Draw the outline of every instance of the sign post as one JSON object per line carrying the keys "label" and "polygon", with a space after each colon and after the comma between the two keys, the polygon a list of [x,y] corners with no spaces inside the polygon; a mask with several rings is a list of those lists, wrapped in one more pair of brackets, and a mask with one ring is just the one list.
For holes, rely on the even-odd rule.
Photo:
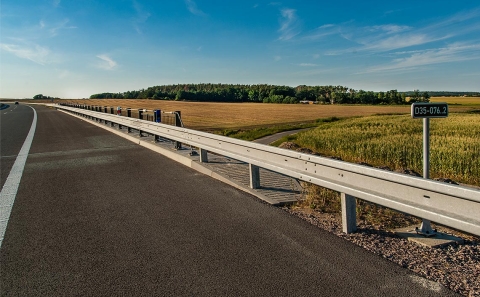
{"label": "sign post", "polygon": [[[430,125],[430,118],[443,118],[448,117],[448,103],[413,103],[411,106],[411,114],[412,118],[423,118],[423,178],[429,179],[430,161],[429,155],[430,147],[429,135]],[[432,230],[431,225],[429,220],[422,219],[422,223],[420,229],[417,227],[416,232],[425,236],[433,236],[436,234],[436,230]]]}

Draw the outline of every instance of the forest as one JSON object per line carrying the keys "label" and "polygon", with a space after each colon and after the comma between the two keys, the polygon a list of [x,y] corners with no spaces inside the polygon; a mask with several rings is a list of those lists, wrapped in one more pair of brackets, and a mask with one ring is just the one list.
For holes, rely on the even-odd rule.
{"label": "forest", "polygon": [[409,103],[421,101],[427,102],[432,95],[428,92],[420,92],[418,89],[411,92],[399,92],[395,90],[380,92],[357,90],[343,86],[312,86],[300,85],[296,87],[263,84],[253,85],[231,84],[214,84],[207,83],[203,84],[182,84],[155,86],[145,89],[115,93],[103,93],[90,95],[90,99],[143,99],[166,100],[181,100],[203,102],[247,102],[280,103],[292,104],[309,101],[321,104],[407,104],[406,98],[409,97]]}

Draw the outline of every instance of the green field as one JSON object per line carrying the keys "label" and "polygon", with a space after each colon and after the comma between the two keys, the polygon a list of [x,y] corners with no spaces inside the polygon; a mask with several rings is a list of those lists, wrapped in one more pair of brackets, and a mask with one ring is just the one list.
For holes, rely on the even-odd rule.
{"label": "green field", "polygon": [[[421,174],[423,169],[422,145],[422,119],[413,119],[408,115],[390,115],[388,116],[370,116],[358,118],[343,119],[335,122],[322,123],[315,129],[289,137],[288,141],[293,141],[302,147],[308,148],[322,155],[341,157],[344,161],[355,162],[363,162],[376,166],[387,166],[394,170],[401,169],[411,169]],[[472,185],[480,186],[480,113],[460,113],[451,115],[447,118],[430,120],[430,178],[449,178],[455,181]]]}

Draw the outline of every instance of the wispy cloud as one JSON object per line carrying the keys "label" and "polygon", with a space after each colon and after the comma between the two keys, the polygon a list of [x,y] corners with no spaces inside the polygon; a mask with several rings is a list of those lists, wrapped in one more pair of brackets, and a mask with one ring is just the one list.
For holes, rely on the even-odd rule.
{"label": "wispy cloud", "polygon": [[[60,30],[69,29],[75,29],[78,27],[74,26],[67,26],[68,22],[69,24],[69,19],[66,19],[61,22],[56,24],[49,29],[49,31],[51,35],[51,37],[53,37],[57,36]],[[46,26],[45,22],[41,20],[40,24],[41,28],[45,28]]]}
{"label": "wispy cloud", "polygon": [[52,4],[54,7],[58,7],[60,5],[61,1],[62,0],[53,0],[52,3]]}
{"label": "wispy cloud", "polygon": [[137,33],[142,34],[140,27],[141,24],[145,23],[150,16],[151,14],[143,9],[143,7],[135,0],[133,2],[133,8],[134,8],[136,12],[136,16],[134,18],[132,22],[134,27],[137,32]]}
{"label": "wispy cloud", "polygon": [[331,24],[325,24],[306,34],[303,38],[303,39],[310,40],[318,40],[330,35],[339,34],[340,34],[340,29],[338,26]]}
{"label": "wispy cloud", "polygon": [[44,65],[48,63],[48,57],[50,53],[49,49],[36,44],[30,45],[7,44],[1,43],[0,48],[5,51],[11,53],[20,58],[29,60],[41,65]]}
{"label": "wispy cloud", "polygon": [[296,65],[299,65],[297,66],[306,67],[314,67],[319,66],[318,64],[310,63],[301,63]]}
{"label": "wispy cloud", "polygon": [[280,34],[279,40],[284,40],[284,41],[292,39],[294,37],[300,33],[300,26],[298,18],[296,14],[296,10],[294,9],[288,9],[286,8],[281,10],[280,28],[278,31]]}
{"label": "wispy cloud", "polygon": [[449,36],[441,36],[437,37],[426,34],[418,33],[413,33],[411,34],[400,34],[392,36],[385,38],[380,38],[376,40],[364,40],[360,41],[364,46],[358,50],[366,50],[387,51],[414,46],[421,45],[445,39],[449,38]]}
{"label": "wispy cloud", "polygon": [[206,16],[207,14],[205,13],[197,7],[197,4],[192,0],[185,0],[185,4],[186,4],[188,10],[193,14],[199,16]]}
{"label": "wispy cloud", "polygon": [[455,43],[443,48],[435,49],[429,49],[422,51],[418,51],[406,52],[409,56],[395,59],[390,63],[369,68],[363,73],[383,72],[390,71],[409,70],[417,68],[421,66],[464,61],[480,59],[480,44],[465,44]]}
{"label": "wispy cloud", "polygon": [[388,33],[386,34],[391,34],[403,32],[408,30],[413,29],[409,26],[404,26],[392,24],[388,24],[384,25],[380,25],[368,27],[366,28],[371,30],[369,31],[382,31]]}
{"label": "wispy cloud", "polygon": [[106,70],[110,70],[114,69],[117,65],[117,62],[112,59],[107,55],[105,54],[95,56],[100,59],[102,60],[97,64],[97,67]]}

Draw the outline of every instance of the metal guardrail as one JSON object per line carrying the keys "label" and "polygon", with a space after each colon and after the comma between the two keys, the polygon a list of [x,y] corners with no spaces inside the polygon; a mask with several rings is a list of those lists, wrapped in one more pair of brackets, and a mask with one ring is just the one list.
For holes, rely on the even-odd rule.
{"label": "metal guardrail", "polygon": [[349,233],[356,230],[355,197],[438,223],[456,229],[480,236],[480,191],[476,189],[429,180],[345,162],[260,144],[169,125],[66,106],[56,106],[56,108],[71,112],[94,119],[106,121],[147,133],[176,141],[199,148],[202,162],[208,162],[207,151],[217,153],[235,159],[246,162],[250,164],[250,182],[252,189],[260,186],[259,166],[300,180],[308,182],[340,192],[342,199],[342,211],[343,231]]}

